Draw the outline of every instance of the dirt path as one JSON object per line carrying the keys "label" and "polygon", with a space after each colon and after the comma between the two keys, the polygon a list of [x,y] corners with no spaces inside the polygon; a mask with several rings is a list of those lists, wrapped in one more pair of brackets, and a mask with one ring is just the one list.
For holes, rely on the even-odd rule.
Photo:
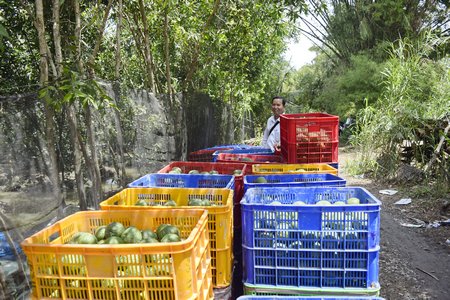
{"label": "dirt path", "polygon": [[[386,299],[431,299],[446,300],[450,299],[450,246],[445,244],[445,237],[450,239],[450,226],[435,228],[412,228],[401,226],[400,223],[413,223],[411,217],[418,218],[418,210],[422,207],[430,211],[437,211],[433,205],[439,204],[423,197],[421,199],[413,198],[413,202],[418,204],[399,207],[393,203],[401,199],[410,196],[408,192],[398,186],[382,186],[370,180],[357,178],[348,175],[346,168],[349,162],[355,158],[354,153],[340,150],[339,164],[340,175],[346,179],[349,186],[361,186],[366,188],[382,202],[381,219],[381,242],[379,275],[381,287],[381,296]],[[383,195],[378,192],[383,189],[392,189],[400,191],[392,196]],[[430,215],[423,214],[424,219]],[[435,220],[425,220],[422,220],[431,222]]]}

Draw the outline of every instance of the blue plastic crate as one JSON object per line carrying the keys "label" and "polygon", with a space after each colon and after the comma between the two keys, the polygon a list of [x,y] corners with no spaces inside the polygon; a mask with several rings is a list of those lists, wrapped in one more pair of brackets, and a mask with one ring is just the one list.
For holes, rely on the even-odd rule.
{"label": "blue plastic crate", "polygon": [[324,300],[341,300],[345,299],[354,300],[382,300],[384,299],[380,297],[366,296],[335,296],[330,295],[326,296],[242,296],[236,299],[239,300],[281,300],[285,299],[292,300],[315,300],[319,299]]}
{"label": "blue plastic crate", "polygon": [[217,161],[217,156],[218,158],[219,153],[225,153],[244,154],[259,154],[270,155],[275,153],[269,148],[255,147],[250,148],[235,149],[229,150],[219,150],[215,151],[212,155],[212,160],[213,162]]}
{"label": "blue plastic crate", "polygon": [[176,174],[157,173],[153,174],[148,174],[134,181],[127,186],[131,188],[144,187],[165,187],[188,188],[221,188],[234,189],[234,176],[230,175],[183,174]]}
{"label": "blue plastic crate", "polygon": [[328,165],[338,170],[339,168],[339,163],[329,163]]}
{"label": "blue plastic crate", "polygon": [[[359,187],[295,187],[291,188],[254,188],[246,190],[241,204],[243,261],[244,265],[244,283],[280,286],[310,287],[367,288],[378,284],[380,227],[380,201],[366,190]],[[316,205],[317,201],[326,200],[332,203],[344,201],[352,197],[360,199],[360,205],[332,205]]]}
{"label": "blue plastic crate", "polygon": [[255,285],[247,283],[243,283],[243,289],[244,295],[255,297],[268,297],[283,296],[282,299],[293,297],[304,297],[308,298],[321,297],[330,297],[340,299],[342,298],[347,299],[379,299],[380,289],[379,285],[368,288],[328,288],[306,287],[278,287],[270,285]]}
{"label": "blue plastic crate", "polygon": [[200,150],[211,150],[216,149],[227,148],[242,149],[240,148],[244,147],[248,145],[235,144],[231,144],[229,145],[217,145],[215,146],[202,149]]}
{"label": "blue plastic crate", "polygon": [[0,231],[0,260],[17,260],[16,253],[15,255],[14,249],[14,247],[17,252],[17,254],[22,255],[23,253],[22,249],[20,245],[14,241],[13,246],[13,248],[10,244],[9,241],[6,236],[4,231]]}
{"label": "blue plastic crate", "polygon": [[[250,188],[285,187],[296,187],[319,186],[345,186],[347,181],[342,178],[331,174],[274,174],[272,175],[248,175],[244,176],[244,187],[245,191]],[[268,183],[257,183],[256,179],[260,177],[265,179]]]}

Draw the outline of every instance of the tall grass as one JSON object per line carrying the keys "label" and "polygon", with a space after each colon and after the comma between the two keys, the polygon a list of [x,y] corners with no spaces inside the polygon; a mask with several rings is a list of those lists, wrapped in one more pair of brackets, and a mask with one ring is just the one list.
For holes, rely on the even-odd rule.
{"label": "tall grass", "polygon": [[[450,110],[450,57],[439,57],[437,50],[441,43],[449,42],[426,32],[420,39],[413,41],[406,39],[400,40],[392,45],[389,59],[383,72],[383,92],[375,104],[360,111],[357,116],[357,123],[358,129],[351,142],[360,150],[361,156],[360,171],[364,172],[373,171],[377,177],[389,178],[394,177],[400,163],[399,148],[405,140],[415,143],[419,143],[416,130],[429,121],[442,119]],[[416,162],[419,169],[424,167],[424,162]],[[438,142],[434,145],[430,145],[434,149]],[[431,59],[432,56],[437,58]]]}

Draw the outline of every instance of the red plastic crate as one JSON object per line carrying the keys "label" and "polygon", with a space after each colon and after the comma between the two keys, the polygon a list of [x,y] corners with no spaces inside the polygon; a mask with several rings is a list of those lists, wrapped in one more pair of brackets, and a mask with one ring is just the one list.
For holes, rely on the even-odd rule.
{"label": "red plastic crate", "polygon": [[282,156],[286,159],[287,163],[326,163],[338,161],[339,127],[339,117],[323,113],[305,113],[303,114],[285,114],[280,116],[281,144],[281,150]]}
{"label": "red plastic crate", "polygon": [[338,161],[338,150],[339,142],[321,142],[319,143],[307,143],[287,144],[282,144],[281,149],[284,157],[288,163],[304,164],[305,163],[330,163]]}
{"label": "red plastic crate", "polygon": [[234,170],[241,169],[241,175],[235,175],[234,180],[235,180],[234,185],[234,198],[233,200],[236,212],[238,217],[234,217],[234,226],[240,227],[240,208],[239,203],[241,200],[244,193],[243,176],[250,174],[252,174],[252,170],[251,165],[247,165],[246,163],[238,162],[235,163],[231,162],[193,162],[177,161],[171,163],[157,172],[160,173],[168,173],[172,168],[177,167],[181,169],[183,173],[187,173],[192,170],[198,170],[199,172],[216,170],[219,174],[232,175]]}
{"label": "red plastic crate", "polygon": [[196,151],[189,153],[188,158],[189,162],[190,161],[211,162],[213,159],[213,153],[217,151],[218,150],[231,150],[235,148],[225,147],[223,148],[218,148],[204,149]]}
{"label": "red plastic crate", "polygon": [[228,162],[230,163],[237,162],[241,162],[250,165],[254,164],[269,163],[281,163],[285,162],[282,156],[276,155],[249,154],[222,153],[219,153],[216,161],[224,163]]}

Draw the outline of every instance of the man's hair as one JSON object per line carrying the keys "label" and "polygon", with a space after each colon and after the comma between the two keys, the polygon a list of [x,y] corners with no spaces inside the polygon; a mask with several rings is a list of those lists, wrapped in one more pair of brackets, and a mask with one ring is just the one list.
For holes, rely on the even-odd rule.
{"label": "man's hair", "polygon": [[282,103],[284,107],[286,104],[286,100],[280,96],[274,96],[271,101],[273,104],[273,100],[278,99],[282,100]]}

